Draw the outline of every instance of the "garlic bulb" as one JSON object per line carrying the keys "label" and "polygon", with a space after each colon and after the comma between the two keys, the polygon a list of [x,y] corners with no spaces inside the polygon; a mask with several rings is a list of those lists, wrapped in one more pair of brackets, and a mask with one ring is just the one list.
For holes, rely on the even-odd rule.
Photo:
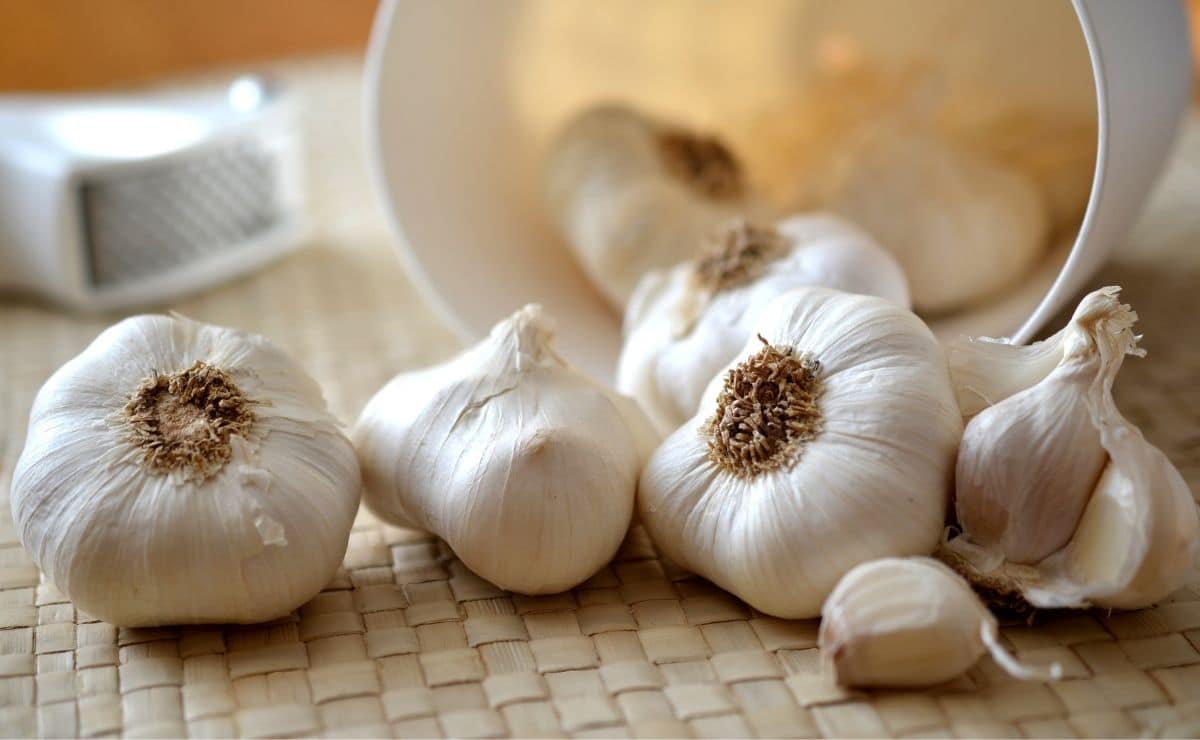
{"label": "garlic bulb", "polygon": [[712,228],[746,209],[758,209],[747,197],[744,176],[736,158],[719,139],[694,133],[674,124],[658,121],[626,107],[612,105],[591,108],[569,122],[549,153],[544,175],[545,196],[553,217],[592,282],[615,307],[622,310],[640,277],[651,269],[665,268],[692,257]]}
{"label": "garlic bulb", "polygon": [[584,581],[612,558],[627,532],[633,511],[637,477],[642,461],[656,442],[648,421],[632,401],[612,393],[567,364],[552,348],[552,325],[539,306],[530,304],[496,326],[485,340],[445,364],[397,376],[369,401],[352,432],[363,470],[367,506],[387,522],[428,530],[444,539],[469,569],[502,588],[529,594],[559,592]]}
{"label": "garlic bulb", "polygon": [[965,581],[940,562],[924,557],[878,559],[855,567],[841,579],[823,606],[818,642],[824,656],[832,665],[839,684],[857,687],[916,687],[937,685],[964,673],[987,652],[1008,674],[1021,679],[1047,680],[1061,677],[1061,665],[1055,664],[1045,671],[1021,665],[999,643],[997,622]]}
{"label": "garlic bulb", "polygon": [[661,430],[671,431],[696,412],[704,388],[746,343],[763,308],[774,298],[796,287],[820,285],[849,292],[877,295],[908,308],[908,293],[905,278],[894,258],[856,227],[831,214],[793,216],[774,227],[756,227],[739,218],[722,226],[715,234],[710,252],[665,272],[656,271],[643,278],[626,311],[626,337],[617,369],[617,389],[637,399]]}
{"label": "garlic bulb", "polygon": [[664,441],[649,460],[639,484],[639,508],[648,531],[666,557],[737,595],[760,611],[787,618],[814,617],[839,578],[859,563],[885,556],[927,554],[935,549],[942,528],[962,426],[940,345],[917,316],[885,299],[818,288],[800,288],[777,298],[762,312],[754,335],[727,369],[707,387],[697,414]]}
{"label": "garlic bulb", "polygon": [[884,247],[895,254],[909,280],[914,306],[921,312],[938,313],[959,308],[1007,288],[1033,266],[1046,246],[1048,222],[1044,200],[1032,181],[1016,171],[961,149],[921,125],[885,120],[849,135],[832,166],[821,199],[827,208],[862,226]]}
{"label": "garlic bulb", "polygon": [[32,409],[27,440],[12,478],[11,501],[14,522],[21,542],[44,573],[81,611],[115,624],[132,627],[182,623],[257,622],[283,616],[317,594],[340,566],[360,499],[360,478],[354,450],[326,408],[317,384],[286,355],[263,338],[176,317],[146,315],[125,319],[102,333],[89,347],[54,373],[38,393]]}
{"label": "garlic bulb", "polygon": [[[957,517],[964,534],[946,543],[946,558],[970,577],[1005,598],[1018,595],[1034,607],[1074,607],[1090,605],[1114,608],[1137,608],[1150,605],[1182,586],[1200,552],[1200,523],[1191,493],[1175,467],[1116,410],[1111,386],[1126,354],[1142,355],[1132,328],[1137,315],[1119,301],[1119,289],[1111,286],[1086,295],[1065,329],[1032,349],[1008,348],[1011,356],[1032,358],[1029,367],[1002,382],[988,382],[978,359],[1007,353],[996,343],[959,344],[959,362],[973,370],[973,383],[995,403],[976,414],[966,426],[956,471]],[[1057,355],[1058,363],[1046,374],[1047,358]],[[1027,385],[1003,399],[996,394]]]}

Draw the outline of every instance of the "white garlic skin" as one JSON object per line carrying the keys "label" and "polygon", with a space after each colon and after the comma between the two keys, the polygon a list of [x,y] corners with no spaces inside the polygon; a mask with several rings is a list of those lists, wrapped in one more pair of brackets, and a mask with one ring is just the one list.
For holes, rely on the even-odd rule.
{"label": "white garlic skin", "polygon": [[498,324],[484,341],[443,365],[398,375],[369,401],[352,432],[363,470],[368,508],[388,522],[429,531],[443,538],[469,568],[500,587],[528,595],[564,591],[587,579],[612,558],[628,530],[633,510],[637,476],[643,459],[656,442],[647,419],[633,403],[606,389],[568,365],[552,351],[552,325],[539,306],[528,306]]}
{"label": "white garlic skin", "polygon": [[924,557],[905,558],[885,558],[864,563],[851,570],[839,582],[823,606],[818,642],[824,657],[832,666],[838,683],[846,686],[907,688],[931,686],[949,681],[967,671],[990,649],[1003,667],[1020,678],[1042,678],[1039,674],[1016,664],[997,644],[997,621],[962,578],[938,561]]}
{"label": "white garlic skin", "polygon": [[786,253],[764,265],[762,274],[750,281],[709,295],[693,278],[694,262],[685,262],[667,271],[652,272],[642,279],[627,308],[624,342],[617,369],[617,389],[637,399],[661,431],[670,432],[695,413],[707,384],[744,347],[763,309],[777,296],[799,287],[819,285],[848,292],[881,296],[907,309],[910,305],[906,280],[895,258],[876,244],[865,232],[835,215],[818,213],[788,217],[774,228],[784,238]]}
{"label": "white garlic skin", "polygon": [[602,105],[587,110],[568,122],[550,150],[544,169],[544,193],[551,215],[592,282],[615,309],[622,310],[642,275],[653,269],[667,268],[693,256],[709,231],[740,212],[762,212],[763,206],[734,187],[730,192],[704,195],[665,166],[657,138],[676,127],[620,105]]}
{"label": "white garlic skin", "polygon": [[[714,415],[727,373],[718,375],[706,391],[697,414],[668,437],[655,452],[640,477],[639,512],[654,541],[668,558],[742,598],[757,610],[783,618],[813,618],[839,579],[854,566],[879,557],[929,554],[935,547],[942,529],[962,427],[940,345],[917,316],[885,299],[806,287],[779,297],[765,309],[754,331],[772,345],[810,353],[820,364],[822,430],[788,466],[744,478],[711,460],[703,428]],[[763,349],[755,335],[729,366],[734,368]]]}
{"label": "white garlic skin", "polygon": [[[990,342],[957,344],[956,375],[960,400],[993,399],[996,403],[975,413],[968,424],[958,461],[956,507],[962,534],[944,544],[971,577],[1019,594],[1035,608],[1081,607],[1140,608],[1152,605],[1183,585],[1200,555],[1200,524],[1192,494],[1172,463],[1119,413],[1112,396],[1112,386],[1126,354],[1141,355],[1133,329],[1137,314],[1119,302],[1119,287],[1106,287],[1086,295],[1067,326],[1050,338],[1025,349]],[[997,360],[989,377],[987,360]]]}
{"label": "white garlic skin", "polygon": [[967,424],[956,467],[956,507],[958,520],[977,544],[994,547],[1011,563],[1036,563],[1068,543],[1109,459],[1087,405],[1087,391],[1098,370],[1098,359],[1094,357],[1060,365],[1042,382],[982,411]]}
{"label": "white garlic skin", "polygon": [[[84,613],[126,627],[219,622],[252,623],[284,616],[317,594],[334,575],[341,562],[359,502],[361,484],[355,452],[326,407],[318,386],[296,363],[262,337],[168,316],[135,316],[106,329],[89,347],[54,373],[38,393],[32,409],[27,440],[13,475],[11,497],[14,523],[21,542],[44,573]],[[203,481],[184,480],[181,473],[149,473],[119,420],[119,413],[139,384],[152,373],[182,370],[201,360],[226,371],[251,401],[256,419],[247,437],[230,436],[231,457],[218,472]]]}
{"label": "white garlic skin", "polygon": [[908,279],[915,308],[924,313],[941,313],[960,308],[1005,290],[1027,273],[1044,251],[1048,234],[1048,218],[1043,198],[1034,183],[1021,173],[954,146],[921,126],[896,122],[881,122],[854,133],[839,151],[820,199],[824,206],[863,227],[884,247],[896,255]]}

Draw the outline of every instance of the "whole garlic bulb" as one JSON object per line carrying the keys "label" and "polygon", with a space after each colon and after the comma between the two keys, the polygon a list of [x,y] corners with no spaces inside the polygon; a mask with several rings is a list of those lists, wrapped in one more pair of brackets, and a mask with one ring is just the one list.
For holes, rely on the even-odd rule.
{"label": "whole garlic bulb", "polygon": [[36,395],[26,443],[12,478],[11,499],[14,522],[21,542],[44,573],[81,611],[122,626],[262,621],[283,616],[317,594],[340,566],[359,501],[361,482],[354,451],[325,406],[319,387],[296,363],[262,337],[174,317],[147,315],[126,319],[107,329],[84,351],[55,372]]}
{"label": "whole garlic bulb", "polygon": [[550,212],[590,279],[615,308],[622,309],[641,276],[652,269],[669,267],[693,256],[706,235],[719,224],[747,208],[760,208],[748,200],[744,175],[736,158],[719,139],[689,131],[671,123],[660,122],[624,106],[610,105],[591,108],[569,122],[553,146],[546,163],[544,175],[545,196]]}
{"label": "whole garlic bulb", "polygon": [[[1012,356],[1032,358],[1030,367],[1000,383],[980,379],[986,373],[976,360],[1005,353],[998,343],[958,343],[958,362],[973,369],[972,382],[996,402],[972,417],[966,428],[957,464],[957,516],[963,535],[946,543],[948,560],[973,579],[1007,598],[1015,593],[1035,607],[1079,607],[1137,608],[1151,605],[1184,584],[1200,551],[1200,524],[1192,495],[1176,468],[1116,409],[1111,388],[1126,354],[1141,355],[1133,329],[1137,314],[1119,302],[1119,288],[1108,287],[1086,295],[1066,328],[1036,348],[1007,350]],[[995,398],[999,388],[1028,385],[1004,398]],[[1048,357],[1056,355],[1059,362],[1039,379]]]}
{"label": "whole garlic bulb", "polygon": [[856,227],[833,215],[811,214],[790,217],[774,227],[756,227],[739,218],[724,225],[714,234],[712,247],[707,254],[668,270],[652,272],[643,278],[626,311],[626,336],[617,368],[617,389],[637,399],[661,430],[671,431],[696,412],[704,388],[746,343],[763,308],[775,297],[801,286],[819,285],[854,293],[878,295],[908,309],[908,293],[905,278],[894,258]]}
{"label": "whole garlic bulb", "polygon": [[925,557],[885,558],[864,563],[852,569],[839,582],[823,606],[818,643],[826,660],[831,663],[839,684],[857,687],[918,687],[935,685],[952,679],[968,670],[986,653],[990,653],[997,664],[1014,678],[1044,680],[1061,677],[1061,666],[1055,664],[1045,671],[1022,665],[999,644],[997,621],[963,579],[937,560]]}
{"label": "whole garlic bulb", "polygon": [[931,553],[937,545],[952,482],[954,459],[962,428],[942,350],[926,326],[910,312],[885,299],[818,288],[800,288],[777,298],[763,311],[753,337],[728,367],[707,387],[697,414],[662,442],[643,471],[639,487],[639,512],[653,539],[668,558],[732,592],[760,611],[786,618],[814,617],[839,578],[856,565],[880,557]]}
{"label": "whole garlic bulb", "polygon": [[497,325],[486,339],[445,364],[396,376],[367,403],[352,433],[363,469],[367,507],[388,522],[429,531],[443,538],[469,568],[501,588],[529,594],[564,591],[585,580],[612,558],[627,532],[633,511],[637,476],[644,458],[656,442],[648,421],[632,401],[607,390],[566,363],[553,349],[551,321],[537,305],[528,305]]}
{"label": "whole garlic bulb", "polygon": [[874,126],[867,126],[849,136],[832,166],[821,199],[827,208],[857,223],[897,257],[909,281],[914,306],[921,312],[942,313],[978,301],[1006,288],[1029,271],[1047,246],[1048,222],[1045,203],[1034,183],[1021,173],[954,146],[936,133],[916,124],[885,120]]}

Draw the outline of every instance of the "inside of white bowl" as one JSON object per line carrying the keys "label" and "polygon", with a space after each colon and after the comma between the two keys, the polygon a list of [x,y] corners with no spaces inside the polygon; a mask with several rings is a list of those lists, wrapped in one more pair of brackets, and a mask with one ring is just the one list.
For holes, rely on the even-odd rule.
{"label": "inside of white bowl", "polygon": [[[558,320],[563,354],[600,377],[610,379],[620,343],[620,318],[589,284],[550,222],[540,198],[539,172],[549,139],[569,116],[596,102],[619,100],[729,136],[735,145],[753,134],[746,122],[764,111],[778,110],[812,79],[822,55],[848,40],[883,64],[896,67],[918,60],[938,66],[947,85],[985,89],[1010,102],[1096,119],[1096,87],[1087,45],[1075,7],[1067,0],[994,0],[966,3],[956,0],[711,0],[702,4],[687,0],[611,0],[601,5],[547,0],[495,3],[447,0],[438,3],[400,2],[384,8],[373,38],[368,78],[375,174],[416,283],[466,339],[481,336],[499,319],[528,302],[542,302]],[[1057,278],[1074,242],[1074,233],[1061,237],[1037,269],[1005,295],[932,322],[937,332],[1009,335],[1026,322]]]}

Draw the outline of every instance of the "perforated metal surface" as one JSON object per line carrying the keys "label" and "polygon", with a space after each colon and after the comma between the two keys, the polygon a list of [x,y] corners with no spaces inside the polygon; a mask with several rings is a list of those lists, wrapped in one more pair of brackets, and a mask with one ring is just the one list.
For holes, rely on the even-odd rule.
{"label": "perforated metal surface", "polygon": [[79,194],[91,283],[97,287],[115,286],[166,271],[219,252],[233,250],[272,228],[281,218],[278,159],[257,140],[245,140],[200,151],[187,157],[133,174],[114,175],[84,183]]}

